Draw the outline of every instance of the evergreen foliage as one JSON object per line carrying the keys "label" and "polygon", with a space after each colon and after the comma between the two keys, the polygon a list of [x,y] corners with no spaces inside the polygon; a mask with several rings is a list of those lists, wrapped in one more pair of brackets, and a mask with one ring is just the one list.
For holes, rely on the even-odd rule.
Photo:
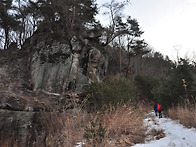
{"label": "evergreen foliage", "polygon": [[1,44],[3,44],[5,49],[9,48],[10,44],[13,42],[17,42],[18,46],[22,46],[26,39],[32,36],[35,31],[39,28],[40,31],[45,32],[56,33],[56,34],[60,32],[67,36],[65,38],[69,38],[74,35],[79,35],[84,36],[87,30],[90,29],[85,25],[89,23],[94,25],[91,25],[98,30],[99,22],[96,22],[94,17],[98,13],[96,4],[94,0],[62,0],[20,0],[16,1],[12,0],[4,0],[0,2],[0,30],[2,34],[0,37]]}
{"label": "evergreen foliage", "polygon": [[[84,41],[92,32],[96,34],[93,39],[89,38],[92,44],[98,48],[100,36],[105,39],[104,45],[109,45],[115,49],[116,58],[112,57],[114,62],[118,68],[115,68],[116,73],[120,73],[120,75],[125,75],[128,79],[128,74],[133,73],[132,77],[135,78],[135,84],[139,92],[142,96],[152,100],[157,99],[167,107],[169,107],[178,103],[183,104],[186,99],[187,99],[191,102],[195,103],[196,87],[196,70],[195,65],[190,64],[189,60],[181,59],[176,63],[174,63],[171,69],[158,81],[151,77],[143,76],[139,76],[140,72],[140,64],[143,56],[149,53],[149,48],[147,48],[147,43],[140,37],[143,33],[140,28],[139,24],[136,19],[132,18],[131,16],[127,17],[126,21],[123,21],[122,12],[123,8],[130,2],[128,1],[121,3],[111,0],[111,3],[107,3],[103,6],[108,9],[109,16],[111,19],[111,24],[107,27],[103,28],[95,19],[95,15],[99,12],[95,0],[16,0],[2,0],[0,3],[0,42],[3,46],[4,49],[8,49],[12,42],[16,42],[20,48],[27,38],[32,36],[34,32],[38,29],[42,32],[49,32],[53,39],[63,38],[69,39],[74,35],[78,36],[78,38]],[[84,93],[88,93],[90,95],[89,102],[96,106],[98,108],[104,105],[113,104],[115,105],[120,102],[135,101],[135,87],[123,78],[110,78],[101,83],[93,83],[87,88],[86,88]],[[161,54],[157,53],[152,57],[158,64],[172,64],[170,60],[164,60]],[[116,50],[120,51],[117,54]]]}
{"label": "evergreen foliage", "polygon": [[86,30],[85,25],[86,23],[90,23],[95,22],[94,16],[97,14],[97,8],[94,0],[84,0],[86,1],[80,0],[71,0],[73,1],[67,0],[47,0],[45,1],[39,0],[35,3],[38,8],[38,10],[44,18],[44,22],[49,24],[49,29],[53,30],[54,31],[60,31],[64,30],[66,34],[71,36],[74,35],[78,35],[78,32],[82,33],[81,34],[85,32],[84,30]]}
{"label": "evergreen foliage", "polygon": [[87,141],[90,141],[92,138],[92,140],[97,142],[95,143],[101,143],[105,136],[106,130],[98,120],[98,118],[94,119],[91,119],[89,124],[90,125],[85,128],[85,131],[83,135],[86,140],[87,138]]}
{"label": "evergreen foliage", "polygon": [[196,79],[193,78],[193,77],[196,73],[195,67],[188,62],[188,60],[182,59],[180,59],[177,64],[173,64],[173,67],[167,72],[165,76],[160,79],[158,87],[157,87],[153,89],[153,93],[156,99],[167,108],[173,106],[177,106],[178,104],[182,105],[184,104],[186,100],[188,100],[193,103],[195,102],[195,90],[196,92],[195,83]]}
{"label": "evergreen foliage", "polygon": [[14,0],[4,0],[0,2],[0,28],[3,29],[3,33],[1,33],[5,35],[0,36],[0,39],[3,43],[4,41],[4,49],[7,49],[11,43],[10,36],[11,38],[10,33],[13,29],[14,31],[17,30],[17,26],[19,25],[19,22],[17,21],[15,16],[12,11],[14,10],[14,8],[12,4],[12,1]]}
{"label": "evergreen foliage", "polygon": [[111,77],[100,83],[94,82],[96,83],[92,83],[87,87],[85,88],[83,93],[82,94],[81,98],[83,99],[88,96],[88,104],[92,107],[96,109],[100,109],[106,106],[106,107],[110,105],[116,106],[119,104],[123,104],[129,102],[135,103],[136,101],[135,97],[136,95],[136,90],[134,86],[126,79],[121,77]]}
{"label": "evergreen foliage", "polygon": [[138,93],[140,93],[141,97],[145,99],[146,98],[151,101],[154,100],[154,96],[152,92],[153,89],[158,86],[158,79],[156,79],[150,76],[145,76],[137,75],[134,80],[135,85],[137,88]]}

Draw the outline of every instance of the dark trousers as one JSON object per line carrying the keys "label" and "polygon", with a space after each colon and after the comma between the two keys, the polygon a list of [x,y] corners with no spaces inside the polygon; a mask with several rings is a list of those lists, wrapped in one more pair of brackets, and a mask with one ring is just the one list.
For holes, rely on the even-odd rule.
{"label": "dark trousers", "polygon": [[156,111],[158,110],[154,110],[155,112],[156,117],[157,115],[157,111],[159,115],[159,118],[162,118],[162,114],[161,110]]}
{"label": "dark trousers", "polygon": [[157,110],[153,110],[155,111],[155,115],[157,116]]}
{"label": "dark trousers", "polygon": [[[161,110],[158,110],[159,116],[159,118],[162,118],[162,115]],[[157,115],[156,114],[156,116],[157,116]]]}

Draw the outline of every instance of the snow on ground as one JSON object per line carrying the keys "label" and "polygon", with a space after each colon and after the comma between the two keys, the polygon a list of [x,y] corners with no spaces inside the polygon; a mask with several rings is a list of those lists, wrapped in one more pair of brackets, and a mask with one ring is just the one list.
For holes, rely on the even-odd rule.
{"label": "snow on ground", "polygon": [[[137,144],[133,147],[196,147],[196,129],[192,128],[190,129],[186,128],[182,125],[178,123],[178,122],[165,117],[161,118],[155,117],[155,116],[154,112],[150,112],[152,113],[147,114],[147,116],[145,120],[144,119],[144,124],[146,124],[147,128],[148,128],[147,133],[151,131],[150,130],[154,129],[159,130],[163,130],[165,137],[161,138],[162,139],[156,140],[157,139],[152,140],[152,136],[148,136],[146,139],[146,140],[145,144]],[[150,140],[152,141],[149,141]]]}
{"label": "snow on ground", "polygon": [[74,147],[82,147],[82,145],[86,144],[83,142],[78,142],[76,146]]}

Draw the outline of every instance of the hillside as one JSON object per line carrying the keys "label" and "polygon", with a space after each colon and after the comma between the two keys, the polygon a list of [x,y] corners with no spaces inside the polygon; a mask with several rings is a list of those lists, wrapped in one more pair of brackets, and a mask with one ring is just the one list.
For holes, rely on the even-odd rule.
{"label": "hillside", "polygon": [[[13,146],[36,147],[45,146],[49,147],[74,146],[79,142],[84,142],[86,146],[132,146],[136,144],[145,142],[146,134],[146,127],[142,125],[146,113],[152,109],[153,102],[159,102],[165,111],[169,113],[171,109],[176,113],[178,109],[190,111],[195,113],[196,95],[196,64],[188,59],[179,58],[178,61],[171,61],[168,57],[164,57],[161,53],[153,51],[146,41],[142,37],[143,32],[137,20],[131,16],[122,17],[121,13],[123,9],[129,1],[107,3],[105,6],[109,11],[111,22],[108,26],[103,26],[94,18],[99,11],[95,0],[76,0],[72,1],[68,0],[22,0],[18,1],[11,0],[0,2],[0,44],[2,49],[0,49],[0,144],[4,147]],[[191,120],[190,112],[189,117],[187,120]],[[181,119],[180,115],[175,119]],[[193,121],[193,127],[196,122]]]}

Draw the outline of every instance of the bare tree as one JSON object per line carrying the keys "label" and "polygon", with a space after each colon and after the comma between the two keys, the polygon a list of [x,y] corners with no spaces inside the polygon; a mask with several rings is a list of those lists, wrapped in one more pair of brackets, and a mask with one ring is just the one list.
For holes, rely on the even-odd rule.
{"label": "bare tree", "polygon": [[103,14],[108,14],[110,18],[111,18],[109,27],[106,30],[106,41],[105,45],[112,43],[112,46],[114,46],[115,39],[117,39],[119,52],[119,71],[121,75],[122,61],[122,48],[121,35],[122,37],[125,33],[125,25],[122,21],[122,12],[124,8],[129,2],[130,1],[117,2],[114,0],[113,0],[109,3],[106,3],[102,6],[105,7],[109,10]]}
{"label": "bare tree", "polygon": [[130,62],[130,58],[134,56],[139,56],[139,54],[142,55],[145,53],[148,53],[148,51],[144,51],[144,49],[147,45],[144,40],[141,39],[141,35],[143,34],[136,19],[132,19],[129,15],[128,18],[127,17],[126,22],[123,22],[123,16],[122,12],[124,8],[129,2],[130,1],[117,2],[114,0],[113,0],[109,3],[107,3],[102,6],[108,8],[108,11],[105,13],[103,14],[109,14],[109,16],[111,19],[110,24],[106,30],[106,38],[105,45],[110,44],[114,47],[115,44],[113,43],[117,42],[118,43],[119,55],[119,71],[121,75],[122,67],[122,50],[125,49],[128,53],[128,61],[126,69],[126,75],[128,74]]}

